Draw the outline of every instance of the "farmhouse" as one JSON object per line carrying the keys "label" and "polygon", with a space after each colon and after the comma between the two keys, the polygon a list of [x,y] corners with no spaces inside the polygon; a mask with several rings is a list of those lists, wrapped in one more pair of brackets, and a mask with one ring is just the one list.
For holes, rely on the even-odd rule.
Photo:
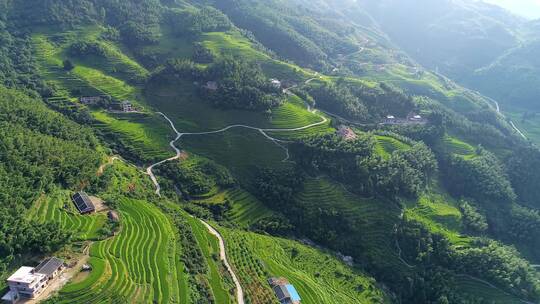
{"label": "farmhouse", "polygon": [[75,193],[72,197],[72,199],[78,211],[82,214],[86,214],[91,213],[95,211],[95,207],[88,195],[84,192],[82,191]]}
{"label": "farmhouse", "polygon": [[80,103],[87,105],[93,105],[101,101],[102,101],[103,98],[100,96],[94,96],[90,97],[80,97],[79,99]]}
{"label": "farmhouse", "polygon": [[134,110],[133,106],[131,102],[127,100],[126,100],[120,103],[121,110],[124,112],[133,112]]}
{"label": "farmhouse", "polygon": [[301,304],[301,299],[298,293],[292,284],[289,283],[287,279],[283,278],[269,278],[268,282],[272,288],[280,304]]}
{"label": "farmhouse", "polygon": [[391,115],[387,115],[384,121],[385,124],[393,124],[397,123],[397,120],[395,116]]}
{"label": "farmhouse", "polygon": [[35,268],[24,266],[19,269],[7,279],[9,289],[8,293],[2,297],[2,301],[9,303],[16,303],[22,299],[31,299],[40,295],[45,290],[52,280],[56,278],[60,274],[64,267],[64,262],[58,258],[52,257],[42,262]]}
{"label": "farmhouse", "polygon": [[276,79],[270,79],[270,82],[272,86],[278,89],[281,88],[282,85],[281,81],[280,81]]}
{"label": "farmhouse", "polygon": [[420,122],[424,121],[424,118],[420,115],[413,113],[409,113],[409,115],[407,117],[408,120],[412,122]]}

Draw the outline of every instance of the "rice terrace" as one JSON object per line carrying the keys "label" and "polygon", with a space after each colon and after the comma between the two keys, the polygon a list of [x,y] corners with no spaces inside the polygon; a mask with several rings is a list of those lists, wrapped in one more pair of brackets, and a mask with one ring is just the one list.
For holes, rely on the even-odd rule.
{"label": "rice terrace", "polygon": [[538,303],[540,299],[540,189],[540,150],[535,142],[537,77],[540,70],[530,54],[537,54],[538,22],[497,1],[303,0],[0,0],[0,302],[9,303],[337,304],[483,304]]}

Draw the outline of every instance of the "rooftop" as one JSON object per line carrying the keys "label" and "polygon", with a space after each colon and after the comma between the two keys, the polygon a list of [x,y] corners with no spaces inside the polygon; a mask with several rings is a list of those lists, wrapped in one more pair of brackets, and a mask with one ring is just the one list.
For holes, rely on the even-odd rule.
{"label": "rooftop", "polygon": [[29,284],[33,282],[37,279],[41,279],[43,276],[43,274],[40,274],[34,273],[34,268],[32,267],[23,266],[18,269],[15,273],[11,275],[8,279],[9,282],[15,282]]}
{"label": "rooftop", "polygon": [[45,274],[45,275],[49,276],[51,275],[61,267],[64,263],[62,260],[54,257],[48,259],[41,262],[34,270],[35,273]]}
{"label": "rooftop", "polygon": [[81,191],[73,195],[72,199],[80,213],[85,213],[92,212],[96,209],[95,208],[92,202],[86,193]]}
{"label": "rooftop", "polygon": [[300,301],[301,299],[298,293],[294,287],[293,285],[289,284],[285,285],[285,286],[290,295],[291,300],[296,301]]}

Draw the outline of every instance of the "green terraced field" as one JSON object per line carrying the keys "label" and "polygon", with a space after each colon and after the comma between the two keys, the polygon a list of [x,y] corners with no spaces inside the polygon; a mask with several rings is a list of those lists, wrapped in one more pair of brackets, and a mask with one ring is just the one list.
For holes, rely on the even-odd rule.
{"label": "green terraced field", "polygon": [[120,50],[121,49],[112,43],[112,42],[100,40],[95,40],[91,42],[98,44],[104,52],[104,56],[88,55],[84,55],[83,57],[71,58],[75,63],[94,68],[104,72],[109,75],[112,75],[128,82],[131,79],[143,79],[148,76],[149,72],[137,62],[129,57]]}
{"label": "green terraced field", "polygon": [[268,76],[280,79],[289,79],[298,81],[302,81],[311,78],[314,74],[295,65],[273,59],[268,55],[257,50],[253,47],[250,41],[237,32],[214,32],[210,33],[204,33],[199,40],[204,46],[218,56],[223,55],[229,55],[236,56],[251,60],[259,63]]}
{"label": "green terraced field", "polygon": [[416,203],[414,207],[406,209],[405,216],[409,219],[414,220],[423,224],[432,232],[444,235],[453,245],[460,246],[467,246],[472,240],[472,239],[460,233],[462,228],[462,217],[461,213],[457,207],[447,201],[447,198],[441,195],[431,194],[422,196]]}
{"label": "green terraced field", "polygon": [[409,145],[389,136],[375,135],[377,142],[375,148],[376,152],[386,158],[390,157],[394,151],[402,151],[410,149],[410,145]]}
{"label": "green terraced field", "polygon": [[356,231],[362,234],[362,240],[367,244],[362,244],[362,248],[370,248],[364,254],[377,261],[376,264],[382,267],[393,269],[400,269],[405,273],[408,271],[399,259],[395,245],[394,227],[399,221],[400,209],[395,205],[387,202],[365,199],[348,192],[342,185],[332,182],[324,178],[308,179],[305,183],[302,191],[296,195],[296,199],[306,208],[313,209],[332,210],[339,213],[340,217],[345,221],[355,223]]}
{"label": "green terraced field", "polygon": [[297,289],[302,299],[302,303],[313,304],[323,303],[327,304],[366,303],[383,303],[383,296],[373,280],[358,272],[353,271],[334,257],[293,241],[222,228],[220,230],[228,246],[228,252],[233,267],[240,276],[245,292],[251,303],[274,303],[276,299],[266,280],[274,276],[287,278]]}
{"label": "green terraced field", "polygon": [[166,113],[174,122],[177,128],[181,132],[201,132],[218,130],[232,124],[242,124],[262,128],[294,128],[301,127],[321,121],[319,116],[308,111],[302,100],[294,96],[288,98],[286,103],[279,107],[272,110],[271,116],[258,112],[232,109],[228,110],[221,109],[214,107],[209,103],[199,98],[196,92],[197,88],[191,83],[187,81],[181,81],[174,85],[170,84],[162,84],[158,85],[154,84],[147,90],[146,98],[150,104],[160,111]]}
{"label": "green terraced field", "polygon": [[206,135],[188,136],[182,137],[177,146],[181,147],[189,152],[211,159],[228,168],[235,177],[242,181],[248,181],[254,177],[257,167],[269,167],[280,168],[289,164],[284,161],[286,154],[284,149],[276,145],[258,132],[254,130],[240,129],[233,129],[222,133]]}
{"label": "green terraced field", "polygon": [[61,227],[69,231],[73,232],[76,240],[96,240],[101,236],[99,231],[107,220],[106,215],[101,213],[83,216],[79,215],[72,202],[68,191],[62,191],[58,190],[49,195],[41,197],[36,203],[34,207],[30,209],[29,218],[41,223],[48,222],[52,222],[59,223]]}
{"label": "green terraced field", "polygon": [[444,139],[444,146],[446,150],[453,154],[461,156],[467,159],[473,158],[477,155],[476,152],[475,148],[467,143],[460,140],[454,137],[448,136],[447,135]]}
{"label": "green terraced field", "polygon": [[158,208],[146,202],[132,199],[123,198],[118,201],[118,209],[121,219],[121,229],[117,235],[107,240],[94,243],[90,249],[91,261],[98,267],[93,270],[101,273],[98,279],[96,275],[91,275],[81,282],[69,284],[60,292],[58,299],[55,303],[101,303],[105,302],[120,303],[128,302],[135,303],[187,303],[186,277],[183,264],[179,259],[180,251],[172,223]]}
{"label": "green terraced field", "polygon": [[235,188],[227,191],[225,195],[232,203],[232,208],[227,215],[232,221],[244,227],[248,227],[252,224],[265,217],[272,215],[272,211],[265,206],[265,205],[252,195],[246,191],[240,188]]}
{"label": "green terraced field", "polygon": [[475,297],[475,298],[480,300],[484,300],[484,303],[501,304],[520,304],[527,303],[523,301],[498,289],[492,287],[484,283],[465,276],[457,276],[456,279],[456,286],[455,290],[460,291],[462,294]]}
{"label": "green terraced field", "polygon": [[112,132],[116,134],[129,145],[133,147],[135,153],[142,157],[149,159],[164,159],[170,157],[174,154],[169,145],[169,141],[173,138],[173,133],[166,121],[157,115],[129,113],[130,114],[112,114],[101,111],[93,111],[92,115],[99,123],[95,124],[95,127],[106,132]]}

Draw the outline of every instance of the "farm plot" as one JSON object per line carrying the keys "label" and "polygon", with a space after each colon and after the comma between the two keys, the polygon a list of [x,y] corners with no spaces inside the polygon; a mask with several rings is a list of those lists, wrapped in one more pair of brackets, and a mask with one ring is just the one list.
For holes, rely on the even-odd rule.
{"label": "farm plot", "polygon": [[[349,192],[341,185],[330,181],[325,178],[313,178],[305,181],[303,189],[295,198],[304,211],[305,216],[310,215],[313,220],[328,217],[323,214],[318,214],[323,210],[327,210],[342,223],[349,223],[349,229],[354,229],[338,237],[335,242],[342,248],[348,248],[352,251],[374,260],[379,267],[387,269],[401,269],[405,274],[407,270],[399,259],[396,247],[394,234],[395,226],[399,221],[400,209],[395,205],[387,202],[362,198]],[[311,228],[316,232],[320,227],[308,220],[304,225],[316,225]]]}
{"label": "farm plot", "polygon": [[445,136],[443,143],[446,150],[451,153],[462,157],[466,159],[470,159],[475,157],[477,154],[475,148],[469,144],[460,140],[457,138],[449,136]]}
{"label": "farm plot", "polygon": [[29,218],[41,223],[48,222],[58,223],[61,227],[69,231],[73,232],[76,240],[96,240],[101,236],[99,231],[103,226],[106,221],[106,214],[96,214],[84,216],[80,216],[71,202],[70,192],[57,190],[50,195],[41,197],[36,203],[34,207],[30,209]]}
{"label": "farm plot", "polygon": [[69,284],[60,292],[57,303],[100,303],[104,302],[121,303],[129,302],[134,303],[188,303],[188,292],[184,286],[186,281],[183,265],[179,258],[180,252],[174,228],[168,218],[156,207],[146,202],[132,199],[123,198],[119,200],[118,208],[121,219],[121,228],[119,233],[111,239],[95,243],[91,246],[90,253],[93,263],[97,264],[97,271],[103,273],[98,279],[96,275],[91,275],[81,282]]}
{"label": "farm plot", "polygon": [[375,149],[378,154],[386,158],[390,157],[394,151],[402,151],[410,149],[409,145],[400,141],[399,140],[389,136],[376,135],[376,144]]}
{"label": "farm plot", "polygon": [[202,132],[218,130],[230,125],[241,124],[261,128],[298,128],[321,121],[319,115],[309,112],[301,99],[295,96],[289,96],[282,105],[272,110],[271,114],[235,109],[222,109],[212,106],[209,102],[200,99],[197,93],[197,87],[188,81],[179,81],[175,83],[151,84],[146,93],[146,98],[151,105],[171,118],[180,132]]}
{"label": "farm plot", "polygon": [[257,234],[222,228],[221,231],[228,245],[228,253],[234,268],[239,275],[250,303],[267,303],[275,301],[275,297],[266,280],[271,276],[286,277],[296,288],[302,298],[302,303],[310,303],[314,304],[325,303],[377,303],[382,302],[383,296],[373,280],[361,273],[353,271],[333,256],[289,240],[259,235]]}
{"label": "farm plot", "polygon": [[244,129],[239,128],[216,134],[191,136],[184,136],[179,142],[178,146],[185,149],[189,152],[211,159],[228,168],[234,176],[242,182],[253,178],[256,172],[257,167],[267,167],[280,168],[289,164],[283,161],[287,156],[286,151],[266,138],[257,131]]}
{"label": "farm plot", "polygon": [[101,111],[93,111],[92,115],[98,122],[93,126],[105,133],[112,132],[122,140],[125,147],[131,150],[130,152],[144,160],[164,159],[173,155],[169,145],[169,140],[172,136],[170,129],[163,120],[154,115],[148,114],[111,114]]}

